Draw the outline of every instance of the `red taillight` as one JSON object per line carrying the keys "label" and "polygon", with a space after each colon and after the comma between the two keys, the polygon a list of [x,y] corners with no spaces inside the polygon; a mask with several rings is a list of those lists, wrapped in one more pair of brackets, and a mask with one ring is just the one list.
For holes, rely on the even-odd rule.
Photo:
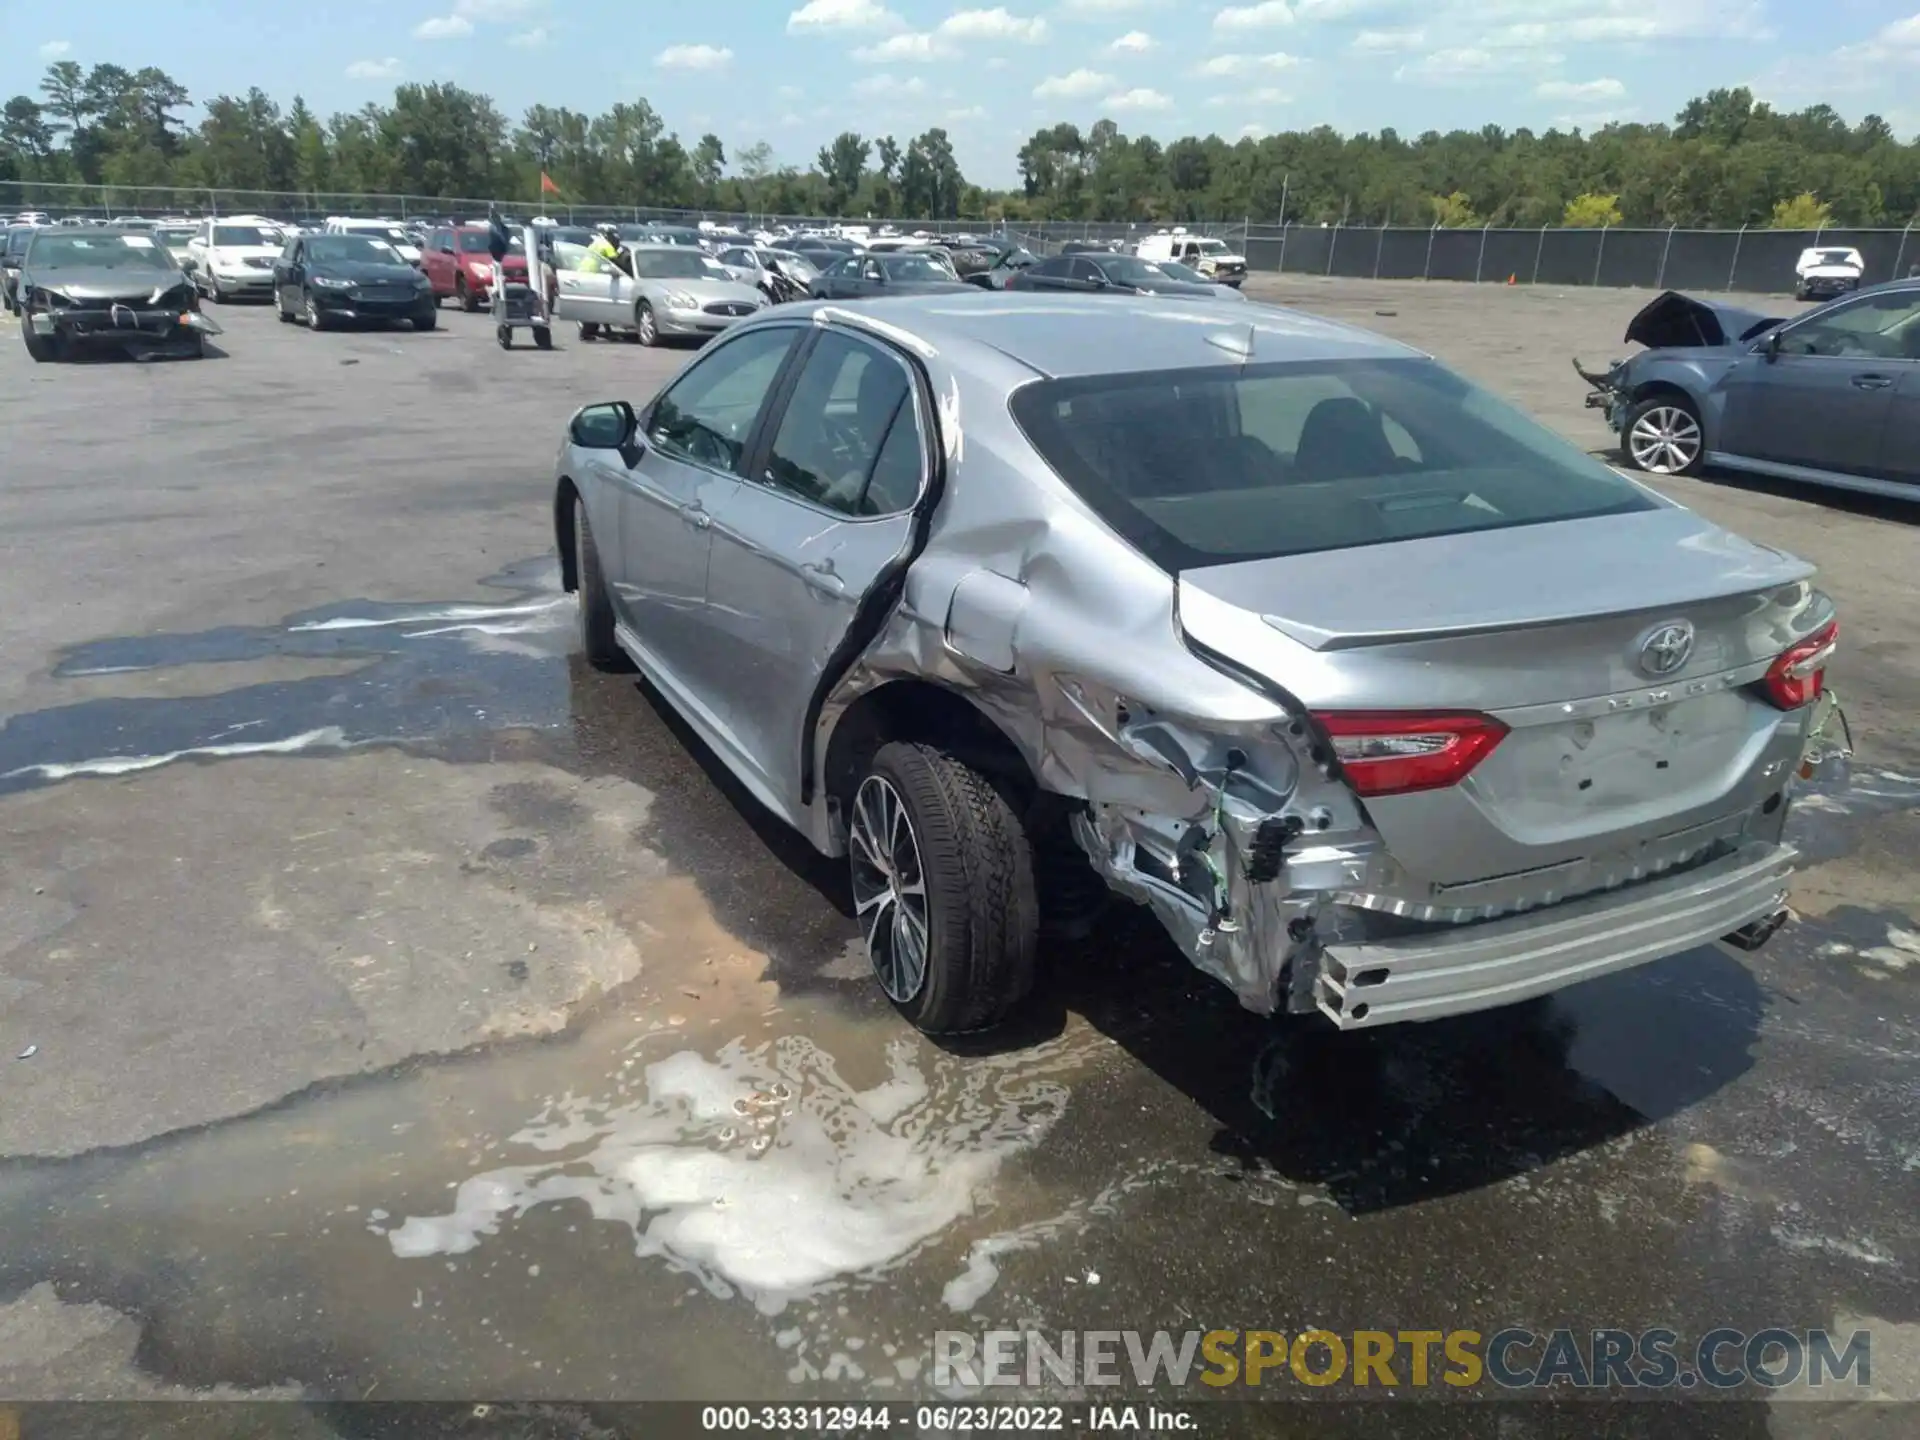
{"label": "red taillight", "polygon": [[1824,669],[1836,648],[1838,628],[1837,621],[1831,621],[1782,653],[1771,665],[1765,675],[1763,685],[1768,699],[1777,707],[1786,710],[1798,708],[1820,697],[1824,690]]}
{"label": "red taillight", "polygon": [[1373,797],[1443,788],[1461,781],[1499,744],[1509,727],[1487,715],[1466,713],[1372,712],[1317,713],[1316,718],[1329,735],[1347,781],[1359,795]]}

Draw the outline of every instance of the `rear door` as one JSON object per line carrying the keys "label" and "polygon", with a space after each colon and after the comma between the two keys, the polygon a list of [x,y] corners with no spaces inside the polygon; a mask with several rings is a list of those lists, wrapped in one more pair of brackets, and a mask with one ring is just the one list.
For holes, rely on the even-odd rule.
{"label": "rear door", "polygon": [[1878,469],[1882,477],[1920,486],[1920,358],[1900,363],[1901,376],[1889,409],[1882,437]]}
{"label": "rear door", "polygon": [[801,805],[803,739],[815,693],[869,590],[910,543],[914,506],[927,479],[930,432],[912,372],[901,355],[871,340],[828,328],[817,336],[753,465],[753,473],[715,509],[708,592],[711,623],[730,643],[714,647],[728,658],[714,676],[718,708],[749,764],[790,813]]}
{"label": "rear door", "polygon": [[597,259],[597,269],[559,269],[557,278],[556,318],[591,324],[605,323],[611,298],[611,278],[614,272],[610,261]]}

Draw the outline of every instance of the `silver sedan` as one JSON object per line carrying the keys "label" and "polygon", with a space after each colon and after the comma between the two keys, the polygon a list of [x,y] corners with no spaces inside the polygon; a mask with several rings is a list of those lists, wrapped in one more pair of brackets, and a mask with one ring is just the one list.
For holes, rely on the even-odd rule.
{"label": "silver sedan", "polygon": [[1515,1002],[1721,937],[1751,949],[1781,924],[1794,856],[1781,831],[1800,778],[1839,751],[1823,672],[1836,640],[1834,610],[1801,560],[1740,539],[1589,457],[1420,352],[1290,310],[983,292],[781,307],[734,329],[638,411],[620,401],[579,410],[558,456],[554,519],[566,586],[578,592],[581,644],[596,664],[636,664],[752,794],[824,853],[847,856],[858,919],[878,982],[903,1015],[928,1031],[968,1031],[1003,1018],[1032,986],[1042,935],[1089,926],[1109,891],[1149,907],[1184,953],[1257,1012],[1316,1012],[1343,1029],[1431,1018]]}
{"label": "silver sedan", "polygon": [[583,340],[603,333],[630,332],[642,345],[651,346],[666,338],[715,336],[766,306],[766,298],[752,285],[736,281],[695,247],[663,244],[633,244],[621,247],[622,267],[596,260],[597,269],[584,269],[585,251],[567,255],[574,267],[558,271],[554,318],[578,322]]}

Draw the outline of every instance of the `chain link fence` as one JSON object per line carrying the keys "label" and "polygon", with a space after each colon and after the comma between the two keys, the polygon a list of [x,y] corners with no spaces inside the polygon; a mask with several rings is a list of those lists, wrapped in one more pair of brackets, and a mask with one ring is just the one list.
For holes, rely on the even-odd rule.
{"label": "chain link fence", "polygon": [[1864,284],[1902,277],[1920,264],[1920,238],[1913,229],[1722,230],[1545,228],[1536,230],[1314,226],[1252,227],[1246,237],[1249,270],[1357,278],[1788,293],[1795,287],[1795,265],[1803,249],[1856,248],[1865,262]]}

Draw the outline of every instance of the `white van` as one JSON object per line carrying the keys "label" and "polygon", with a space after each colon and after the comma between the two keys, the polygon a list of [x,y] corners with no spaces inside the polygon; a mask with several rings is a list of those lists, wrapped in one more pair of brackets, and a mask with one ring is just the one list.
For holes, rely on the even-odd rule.
{"label": "white van", "polygon": [[410,264],[418,267],[421,262],[421,250],[400,222],[394,220],[336,216],[328,218],[325,225],[325,234],[359,234],[386,241]]}
{"label": "white van", "polygon": [[1247,264],[1245,257],[1231,249],[1226,242],[1213,237],[1191,234],[1182,226],[1169,231],[1160,231],[1139,241],[1135,253],[1139,259],[1180,262],[1215,282],[1239,288],[1246,278]]}

